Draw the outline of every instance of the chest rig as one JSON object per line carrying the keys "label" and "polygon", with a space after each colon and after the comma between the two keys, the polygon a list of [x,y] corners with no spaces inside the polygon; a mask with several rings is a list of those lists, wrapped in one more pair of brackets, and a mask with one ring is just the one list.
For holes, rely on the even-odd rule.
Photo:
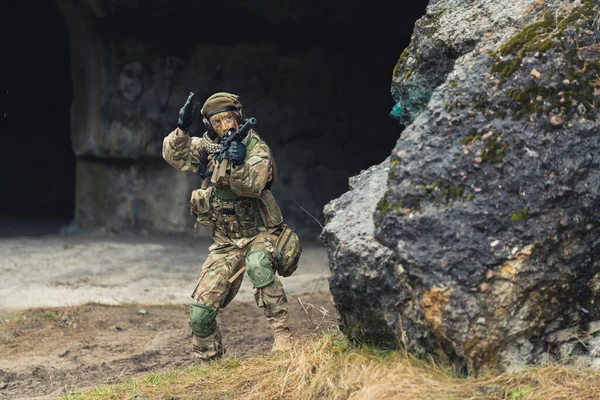
{"label": "chest rig", "polygon": [[[235,239],[245,237],[251,237],[259,234],[259,227],[264,227],[265,223],[260,211],[259,199],[239,196],[228,186],[219,186],[213,186],[210,202],[211,217],[216,231],[229,237]],[[253,135],[246,145],[247,151],[247,159],[253,147],[260,141]]]}

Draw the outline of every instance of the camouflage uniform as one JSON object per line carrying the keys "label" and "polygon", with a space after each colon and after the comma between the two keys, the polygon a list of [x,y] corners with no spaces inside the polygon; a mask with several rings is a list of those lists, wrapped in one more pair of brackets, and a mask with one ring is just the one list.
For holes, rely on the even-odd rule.
{"label": "camouflage uniform", "polygon": [[[263,309],[275,335],[275,344],[284,345],[289,344],[288,305],[282,282],[274,275],[281,256],[277,245],[283,231],[287,229],[278,206],[268,187],[273,175],[273,160],[269,147],[252,129],[242,143],[246,146],[247,154],[243,164],[229,167],[226,175],[207,188],[193,191],[190,202],[192,212],[199,224],[213,229],[213,243],[209,249],[209,254],[202,267],[200,278],[192,294],[196,304],[192,306],[191,314],[196,310],[202,314],[202,328],[193,331],[193,350],[202,360],[221,356],[224,352],[216,319],[218,310],[227,306],[239,290],[244,274],[241,269],[248,265],[247,271],[253,284],[256,303]],[[214,144],[205,132],[204,137],[177,136],[177,128],[165,138],[163,144],[163,158],[171,165],[181,171],[197,172],[203,159],[208,154],[209,165],[214,166],[212,159]],[[252,275],[249,264],[259,265]]]}

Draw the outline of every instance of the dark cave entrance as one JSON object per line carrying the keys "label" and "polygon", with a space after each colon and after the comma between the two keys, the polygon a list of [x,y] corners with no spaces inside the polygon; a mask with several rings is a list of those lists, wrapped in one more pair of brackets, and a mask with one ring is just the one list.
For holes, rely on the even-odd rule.
{"label": "dark cave entrance", "polygon": [[[344,159],[335,161],[347,166],[351,175],[356,175],[362,170],[381,162],[389,155],[404,127],[389,115],[394,104],[390,92],[392,72],[401,53],[409,45],[415,22],[424,15],[429,0],[417,0],[409,4],[401,2],[386,4],[364,0],[352,2],[333,1],[325,3],[307,1],[299,5],[292,2],[268,8],[261,2],[252,7],[234,5],[229,1],[194,4],[181,0],[174,0],[166,7],[159,2],[149,2],[146,8],[123,7],[111,15],[111,23],[101,28],[102,35],[124,37],[134,32],[136,37],[151,42],[161,53],[179,56],[183,59],[200,42],[206,45],[234,46],[242,43],[258,43],[265,42],[275,45],[281,55],[300,53],[316,47],[322,48],[324,70],[335,71],[337,82],[347,82],[358,95],[349,100],[340,95],[338,103],[331,106],[344,108],[347,101],[361,102],[363,112],[360,122],[350,127],[344,141],[339,143],[345,155]],[[195,15],[206,15],[198,23],[182,24],[177,27],[177,36],[173,36],[172,22],[187,14],[192,22]],[[213,85],[207,83],[208,93],[231,90],[231,86]],[[343,95],[349,91],[346,86],[333,89]],[[314,125],[324,125],[319,120]],[[329,201],[343,193],[339,192]]]}
{"label": "dark cave entrance", "polygon": [[[90,17],[98,35],[105,42],[117,43],[125,37],[153,44],[152,54],[162,54],[187,59],[189,51],[201,41],[208,45],[234,45],[241,42],[274,44],[283,56],[318,48],[324,70],[331,71],[340,85],[325,89],[333,101],[326,103],[345,111],[348,104],[360,104],[359,113],[353,108],[345,125],[340,127],[323,112],[316,116],[305,114],[310,125],[298,140],[305,140],[308,134],[332,137],[328,145],[341,148],[326,167],[311,175],[310,193],[293,194],[287,197],[309,196],[312,203],[307,207],[313,215],[320,216],[323,205],[347,191],[347,177],[382,161],[389,155],[404,127],[389,115],[393,103],[390,92],[392,71],[400,54],[409,43],[415,21],[424,14],[428,1],[424,0],[405,5],[399,3],[383,6],[365,1],[350,3],[336,1],[325,4],[309,2],[290,11],[291,4],[282,4],[270,14],[255,8],[231,7],[232,2],[199,4],[180,0],[171,2],[151,1],[143,7],[134,8],[109,2],[99,2],[106,14],[103,18]],[[70,107],[73,97],[69,55],[69,37],[66,25],[54,2],[35,0],[34,4],[23,2],[7,2],[0,7],[6,41],[2,94],[2,135],[5,150],[0,165],[0,236],[27,234],[54,233],[73,222],[75,207],[75,161],[71,141]],[[285,216],[296,212],[303,221],[307,216],[288,199],[281,202]],[[204,15],[227,15],[227,29],[222,29],[222,20],[218,18],[195,19],[195,10]],[[173,30],[173,22],[183,17],[189,15],[192,23],[179,24]],[[291,155],[299,160],[313,156],[307,152]],[[73,2],[77,8],[86,9],[86,2]],[[276,147],[278,137],[273,133],[272,147]],[[287,191],[284,178],[278,190]],[[202,32],[218,32],[219,35],[204,36]],[[112,165],[116,160],[107,157],[104,162]],[[320,89],[315,84],[312,91],[318,95]],[[350,91],[352,99],[345,97]]]}
{"label": "dark cave entrance", "polygon": [[38,1],[32,2],[11,1],[3,2],[0,11],[2,15],[5,41],[3,66],[4,70],[2,93],[2,149],[0,180],[0,236],[35,235],[56,232],[72,221],[74,213],[75,173],[75,157],[71,146],[70,131],[70,106],[72,99],[72,87],[69,63],[69,38],[64,20],[52,1]]}
{"label": "dark cave entrance", "polygon": [[[409,44],[415,23],[424,14],[429,0],[419,0],[409,4],[398,2],[384,5],[363,0],[354,2],[305,2],[300,10],[290,11],[289,4],[276,12],[264,12],[264,2],[255,13],[243,7],[232,7],[229,2],[209,3],[201,7],[204,14],[210,16],[228,16],[225,20],[210,17],[202,20],[203,32],[215,33],[210,35],[197,35],[195,25],[177,27],[181,39],[175,40],[164,33],[170,31],[167,25],[178,15],[184,15],[187,8],[175,0],[169,11],[173,15],[156,17],[150,9],[138,26],[140,36],[151,42],[164,53],[175,54],[185,59],[188,53],[199,41],[204,45],[230,46],[234,48],[242,42],[249,44],[267,43],[276,47],[280,57],[314,51],[314,59],[320,63],[323,74],[315,77],[310,89],[298,86],[299,97],[306,105],[312,101],[310,96],[325,98],[325,102],[313,101],[332,109],[309,110],[317,112],[296,115],[304,118],[298,125],[309,125],[292,137],[279,138],[275,130],[265,129],[265,137],[277,160],[283,147],[290,163],[304,169],[309,177],[302,193],[295,192],[294,169],[287,170],[273,190],[285,217],[297,229],[301,224],[303,237],[318,237],[321,227],[312,221],[298,205],[299,200],[308,213],[323,222],[322,210],[325,205],[348,190],[348,178],[382,161],[390,155],[404,127],[389,114],[394,104],[390,91],[392,73],[399,57]],[[236,90],[218,77],[214,82],[206,82],[207,93]],[[317,150],[302,148],[297,154],[286,150],[292,141],[312,143]],[[125,26],[132,16],[121,13],[118,26]],[[268,117],[259,109],[255,116],[262,122]],[[255,106],[250,102],[244,104],[251,114]],[[300,64],[296,71],[298,75],[305,74]],[[318,82],[325,83],[325,87],[319,89]],[[312,71],[310,61],[306,69]],[[328,148],[328,152],[321,151],[321,147]],[[336,115],[338,119],[331,118],[329,114]]]}
{"label": "dark cave entrance", "polygon": [[[331,106],[344,108],[348,101],[360,102],[363,110],[360,121],[349,127],[343,141],[338,142],[345,156],[334,161],[346,166],[351,176],[359,174],[363,170],[381,162],[390,154],[404,127],[389,115],[394,104],[390,92],[392,72],[402,51],[409,45],[415,22],[424,15],[429,0],[418,0],[408,4],[401,2],[386,4],[363,0],[349,3],[336,1],[322,4],[307,2],[304,10],[291,17],[271,18],[265,15],[250,15],[245,11],[236,10],[217,3],[211,3],[203,8],[207,15],[227,15],[227,30],[222,29],[222,21],[210,18],[203,20],[203,27],[207,31],[220,33],[210,36],[210,44],[234,45],[240,42],[257,43],[264,41],[274,44],[282,55],[301,52],[322,45],[324,56],[322,60],[325,71],[335,71],[337,77],[336,82],[349,82],[355,95],[350,100],[342,96],[348,93],[348,88],[340,85],[334,90],[340,93],[339,102]],[[166,44],[170,49],[184,53],[195,45],[195,36],[190,32],[191,41],[180,40]],[[155,19],[149,18],[144,22],[153,24],[141,29],[152,34],[156,43],[161,43],[161,32]],[[342,194],[346,190],[335,193],[331,197],[320,199],[327,202]],[[315,125],[327,125],[326,121],[315,121]],[[227,90],[227,88],[216,86],[213,91]],[[312,210],[319,214],[321,210]],[[170,10],[176,15],[178,11]]]}

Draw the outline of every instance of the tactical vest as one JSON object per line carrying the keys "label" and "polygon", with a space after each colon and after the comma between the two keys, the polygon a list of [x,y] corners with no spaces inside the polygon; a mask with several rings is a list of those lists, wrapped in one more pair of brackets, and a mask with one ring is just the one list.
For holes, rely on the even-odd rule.
{"label": "tactical vest", "polygon": [[[213,186],[210,203],[211,217],[215,230],[231,238],[253,237],[259,233],[259,227],[275,227],[282,223],[281,212],[272,195],[269,190],[264,190],[260,198],[240,197],[230,187],[220,188]],[[250,156],[250,153],[254,146],[259,142],[259,138],[253,134],[246,145],[247,152],[246,159]]]}

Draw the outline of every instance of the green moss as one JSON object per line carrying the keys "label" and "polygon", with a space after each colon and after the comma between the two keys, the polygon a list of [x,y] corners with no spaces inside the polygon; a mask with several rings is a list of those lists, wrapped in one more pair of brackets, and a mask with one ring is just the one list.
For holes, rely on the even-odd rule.
{"label": "green moss", "polygon": [[451,186],[445,189],[444,189],[442,193],[447,197],[454,199],[458,198],[462,196],[464,192],[464,188],[460,187],[455,187]]}
{"label": "green moss", "polygon": [[423,188],[425,193],[430,193],[434,191],[438,188],[439,184],[436,182],[427,182],[427,183]]}
{"label": "green moss", "polygon": [[553,14],[549,13],[543,13],[541,21],[532,24],[528,26],[511,38],[496,51],[491,53],[491,57],[495,57],[499,54],[504,58],[496,61],[491,68],[491,72],[499,74],[502,79],[511,75],[520,68],[525,53],[530,52],[542,51],[541,48],[548,49],[552,46],[552,40],[550,38],[540,41],[540,37],[546,34],[548,30],[552,28],[555,20]]}
{"label": "green moss", "polygon": [[387,196],[384,196],[378,203],[376,207],[376,209],[379,213],[383,215],[389,208],[389,204],[387,200]]}
{"label": "green moss", "polygon": [[401,54],[398,61],[400,61],[406,57],[408,56],[408,47],[406,47]]}
{"label": "green moss", "polygon": [[[540,117],[543,113],[547,113],[556,108],[560,109],[564,108],[565,112],[568,116],[574,112],[573,106],[574,102],[586,104],[593,104],[593,88],[590,84],[591,76],[585,77],[573,72],[579,76],[570,78],[571,81],[577,79],[581,83],[575,91],[569,86],[562,86],[556,89],[548,87],[540,86],[535,83],[531,83],[521,91],[514,89],[509,90],[507,94],[513,101],[517,102],[516,111],[511,117],[512,120],[525,119],[534,114]],[[587,108],[590,112],[594,107],[588,106]]]}
{"label": "green moss", "polygon": [[427,182],[423,187],[424,197],[428,199],[430,202],[445,206],[451,206],[458,199],[463,197],[465,190],[463,187],[455,186],[448,186],[442,189],[438,182]]}
{"label": "green moss", "polygon": [[404,76],[405,81],[407,79],[411,76],[411,75],[413,71],[413,68],[410,68],[406,73]]}
{"label": "green moss", "polygon": [[522,209],[517,211],[511,215],[511,222],[525,222],[528,216],[528,208],[527,206]]}
{"label": "green moss", "polygon": [[470,134],[466,136],[461,140],[461,142],[463,145],[467,145],[473,141],[474,137],[474,135],[472,134]]}
{"label": "green moss", "polygon": [[522,60],[527,53],[544,53],[553,48],[559,46],[560,42],[564,35],[564,30],[582,20],[588,20],[590,25],[593,24],[594,9],[592,1],[585,1],[583,5],[575,9],[565,18],[556,18],[554,14],[550,12],[543,13],[541,20],[531,24],[519,32],[511,38],[496,51],[488,54],[496,59],[492,65],[491,72],[499,74],[500,78],[500,87],[505,79],[513,74],[521,68]]}
{"label": "green moss", "polygon": [[402,208],[403,208],[403,202],[401,199],[399,202],[393,203],[389,203],[387,199],[387,193],[378,203],[376,207],[377,212],[378,212],[382,215],[386,213],[390,209],[396,212]]}
{"label": "green moss", "polygon": [[473,94],[472,99],[472,103],[471,109],[476,110],[482,110],[487,109],[488,105],[487,96],[485,93],[479,92],[481,93],[477,93]]}
{"label": "green moss", "polygon": [[398,201],[400,202],[394,203],[392,205],[392,209],[393,211],[397,211],[403,208],[403,200]]}
{"label": "green moss", "polygon": [[498,163],[503,160],[505,151],[507,150],[509,146],[508,143],[501,143],[500,138],[503,131],[497,131],[494,135],[487,139],[486,142],[487,146],[483,153],[481,157],[483,161],[491,163]]}
{"label": "green moss", "polygon": [[392,167],[401,161],[398,159],[393,159],[392,161],[391,159],[390,166]]}
{"label": "green moss", "polygon": [[469,134],[461,139],[461,143],[464,145],[468,145],[469,144],[474,140],[481,140],[481,137],[483,137],[479,134],[477,134],[477,130],[474,128],[470,130]]}
{"label": "green moss", "polygon": [[406,47],[401,54],[393,70],[392,77],[392,78],[396,77],[398,69],[400,68],[401,62],[402,60],[408,56],[408,47]]}
{"label": "green moss", "polygon": [[473,193],[469,193],[468,195],[467,193],[466,199],[467,201],[471,201],[474,197],[474,194]]}
{"label": "green moss", "polygon": [[453,80],[449,81],[449,86],[451,87],[455,87],[457,86],[457,82]]}
{"label": "green moss", "polygon": [[500,118],[504,118],[505,117],[507,113],[506,110],[499,110],[495,112],[494,111],[493,117],[496,119]]}
{"label": "green moss", "polygon": [[428,12],[419,19],[415,24],[414,32],[420,32],[420,34],[427,38],[433,37],[438,30],[439,20],[445,9],[444,7],[438,6],[433,13]]}
{"label": "green moss", "polygon": [[545,101],[551,100],[554,101],[559,101],[559,99],[555,98],[559,92],[558,90],[553,90],[547,87],[539,86],[535,83],[531,83],[522,91],[514,89],[509,90],[507,94],[514,101],[518,102],[517,111],[510,118],[514,120],[529,116],[533,114],[541,115],[544,110],[543,106]]}

